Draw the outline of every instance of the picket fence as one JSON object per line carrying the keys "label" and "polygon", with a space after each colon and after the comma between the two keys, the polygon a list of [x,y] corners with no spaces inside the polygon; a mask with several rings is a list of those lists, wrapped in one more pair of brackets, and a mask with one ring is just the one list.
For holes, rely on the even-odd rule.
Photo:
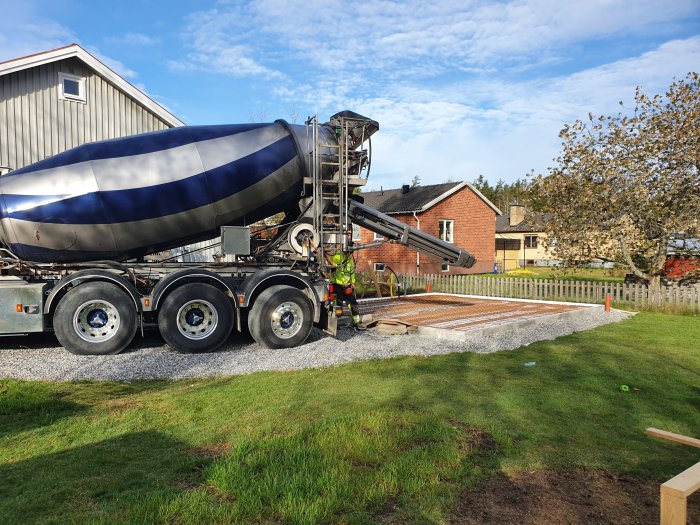
{"label": "picket fence", "polygon": [[663,286],[657,290],[650,289],[649,285],[566,280],[525,279],[521,278],[497,278],[475,275],[400,275],[399,279],[410,292],[426,292],[429,287],[434,292],[454,293],[493,297],[545,300],[604,304],[607,292],[611,295],[613,306],[617,305],[639,309],[659,309],[670,307],[693,312],[700,312],[700,285],[678,286]]}

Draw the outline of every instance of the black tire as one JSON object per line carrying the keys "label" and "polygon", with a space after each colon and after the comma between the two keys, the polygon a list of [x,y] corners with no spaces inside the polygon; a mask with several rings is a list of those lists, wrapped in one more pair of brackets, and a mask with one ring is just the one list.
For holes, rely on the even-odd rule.
{"label": "black tire", "polygon": [[137,311],[133,299],[119,286],[106,282],[89,282],[69,290],[59,302],[53,317],[53,326],[55,334],[61,344],[71,353],[79,355],[107,355],[116,354],[124,350],[133,339],[137,328]]}
{"label": "black tire", "polygon": [[248,325],[250,333],[256,342],[268,348],[291,348],[303,343],[307,338],[313,325],[312,304],[308,297],[298,289],[288,286],[272,286],[261,293],[256,299],[248,315]]}
{"label": "black tire", "polygon": [[227,340],[233,327],[234,317],[234,310],[230,299],[221,291],[212,285],[199,283],[188,283],[178,287],[165,298],[158,314],[158,325],[161,335],[170,347],[176,351],[185,353],[196,352],[208,352],[216,350]]}

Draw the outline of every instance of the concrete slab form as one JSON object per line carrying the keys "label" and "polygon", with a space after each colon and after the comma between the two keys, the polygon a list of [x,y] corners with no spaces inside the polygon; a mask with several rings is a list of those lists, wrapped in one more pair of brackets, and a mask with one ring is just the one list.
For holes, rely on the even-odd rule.
{"label": "concrete slab form", "polygon": [[461,341],[476,335],[486,335],[532,327],[558,319],[585,316],[603,309],[603,305],[485,297],[438,293],[412,295],[398,298],[383,298],[360,300],[360,307],[363,322],[396,322],[416,327],[419,334],[437,338]]}

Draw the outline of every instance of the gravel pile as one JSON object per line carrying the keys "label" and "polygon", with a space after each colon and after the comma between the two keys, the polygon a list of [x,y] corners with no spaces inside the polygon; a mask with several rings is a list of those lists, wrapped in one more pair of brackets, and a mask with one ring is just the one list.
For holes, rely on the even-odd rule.
{"label": "gravel pile", "polygon": [[352,361],[387,358],[405,355],[432,355],[459,352],[489,353],[501,350],[511,350],[537,341],[551,339],[625,319],[632,314],[614,310],[607,314],[600,309],[582,311],[582,315],[571,318],[552,319],[551,323],[514,330],[506,329],[496,334],[467,336],[464,342],[440,340],[415,334],[395,336],[379,334],[372,330],[357,333],[347,327],[341,327],[337,338],[332,338],[315,329],[305,344],[294,349],[272,350],[260,346],[247,336],[234,334],[226,345],[217,352],[198,354],[181,354],[171,351],[157,333],[147,333],[144,339],[138,334],[128,351],[114,356],[75,356],[60,347],[53,336],[42,334],[19,338],[0,338],[0,377],[40,380],[107,380],[128,381],[140,379],[174,379],[244,374],[264,370],[291,370],[332,366]]}

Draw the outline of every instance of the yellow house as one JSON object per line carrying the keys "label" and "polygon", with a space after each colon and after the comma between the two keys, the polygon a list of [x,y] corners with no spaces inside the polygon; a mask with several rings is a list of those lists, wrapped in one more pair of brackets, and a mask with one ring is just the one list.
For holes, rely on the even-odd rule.
{"label": "yellow house", "polygon": [[542,216],[538,214],[528,213],[524,205],[511,205],[508,215],[496,216],[495,261],[499,271],[508,271],[533,265],[542,266],[548,266],[557,265],[559,261],[546,251],[546,238],[540,225]]}

